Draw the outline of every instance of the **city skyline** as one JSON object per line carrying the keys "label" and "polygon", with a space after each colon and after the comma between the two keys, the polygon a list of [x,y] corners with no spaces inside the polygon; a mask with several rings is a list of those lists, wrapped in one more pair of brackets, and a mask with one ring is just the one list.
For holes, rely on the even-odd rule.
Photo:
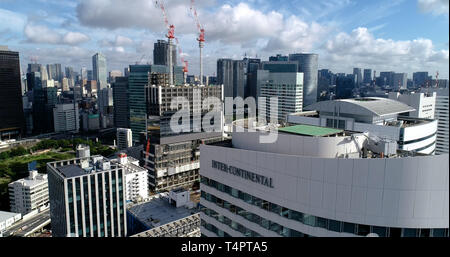
{"label": "city skyline", "polygon": [[[215,73],[217,58],[241,59],[245,55],[266,60],[272,55],[306,52],[319,54],[319,69],[327,68],[335,72],[351,73],[353,67],[367,68],[378,71],[407,72],[410,79],[414,71],[428,71],[433,77],[438,70],[440,78],[448,78],[448,1],[426,0],[403,0],[374,3],[363,1],[317,1],[313,3],[304,1],[282,1],[276,5],[268,1],[259,0],[241,1],[219,1],[206,0],[195,2],[200,21],[205,29],[204,67],[206,76]],[[163,38],[166,32],[162,14],[153,1],[135,1],[125,6],[119,1],[102,2],[87,0],[62,2],[46,0],[30,2],[3,0],[0,4],[0,41],[2,45],[8,45],[11,50],[20,52],[22,72],[33,56],[41,64],[60,63],[64,66],[74,66],[76,71],[83,67],[91,68],[91,56],[98,52],[103,53],[108,61],[108,70],[120,70],[139,61],[152,62],[153,43]],[[183,56],[189,63],[189,74],[199,74],[197,33],[193,16],[190,11],[190,0],[165,1],[169,22],[175,24],[175,33],[183,50]]]}

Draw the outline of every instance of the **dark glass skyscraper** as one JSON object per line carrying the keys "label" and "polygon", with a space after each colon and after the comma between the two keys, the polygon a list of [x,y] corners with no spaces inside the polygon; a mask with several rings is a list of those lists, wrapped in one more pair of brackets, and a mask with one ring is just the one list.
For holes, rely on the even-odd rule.
{"label": "dark glass skyscraper", "polygon": [[20,138],[23,133],[25,133],[25,121],[22,104],[21,83],[20,69],[19,56],[18,52],[9,51],[7,47],[0,47],[0,139],[16,138]]}
{"label": "dark glass skyscraper", "polygon": [[113,91],[114,119],[115,127],[120,128],[129,128],[129,116],[130,118],[129,108],[128,81],[128,77],[116,77],[115,81],[112,85]]}
{"label": "dark glass skyscraper", "polygon": [[304,74],[303,91],[303,107],[307,106],[316,102],[318,97],[318,89],[317,91],[318,83],[318,54],[308,54],[298,53],[296,54],[289,54],[289,61],[297,61],[299,65],[298,68],[298,72],[302,72]]}
{"label": "dark glass skyscraper", "polygon": [[352,97],[353,95],[353,90],[355,87],[355,76],[352,74],[348,74],[346,77],[340,76],[336,78],[336,98],[339,99],[347,99]]}
{"label": "dark glass skyscraper", "polygon": [[217,83],[220,85],[224,85],[223,89],[224,91],[224,97],[232,97],[234,96],[233,89],[233,60],[231,59],[218,59],[217,64]]}
{"label": "dark glass skyscraper", "polygon": [[[153,57],[153,63],[156,65],[163,65],[168,66],[168,42],[164,40],[159,40],[154,44]],[[172,49],[172,62],[175,67],[177,64],[177,51],[175,46],[173,44]]]}

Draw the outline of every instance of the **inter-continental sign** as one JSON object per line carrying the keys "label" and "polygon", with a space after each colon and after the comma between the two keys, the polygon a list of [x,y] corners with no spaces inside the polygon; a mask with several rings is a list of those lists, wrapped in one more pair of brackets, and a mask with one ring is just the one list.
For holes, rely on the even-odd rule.
{"label": "inter-continental sign", "polygon": [[238,176],[256,183],[272,188],[274,188],[272,182],[273,182],[272,178],[269,178],[262,175],[259,175],[249,171],[234,167],[235,166],[229,166],[226,164],[213,160],[212,161],[212,167],[214,168],[233,175]]}

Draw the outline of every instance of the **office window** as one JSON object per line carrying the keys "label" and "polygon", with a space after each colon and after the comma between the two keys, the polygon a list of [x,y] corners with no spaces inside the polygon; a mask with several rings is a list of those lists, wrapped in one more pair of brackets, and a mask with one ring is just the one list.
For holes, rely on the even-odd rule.
{"label": "office window", "polygon": [[410,229],[404,228],[403,231],[403,237],[417,237],[418,233],[418,230],[416,229]]}
{"label": "office window", "polygon": [[433,229],[432,231],[433,237],[444,237],[446,236],[445,229]]}
{"label": "office window", "polygon": [[357,230],[358,230],[357,234],[361,236],[368,236],[366,235],[370,233],[370,226],[366,225],[358,224],[357,226]]}
{"label": "office window", "polygon": [[316,226],[319,227],[323,228],[327,228],[327,220],[325,218],[317,217],[316,220]]}
{"label": "office window", "polygon": [[261,208],[268,211],[269,209],[269,207],[270,203],[268,201],[262,200]]}
{"label": "office window", "polygon": [[420,237],[430,237],[430,229],[420,229]]}
{"label": "office window", "polygon": [[245,193],[244,196],[244,201],[247,203],[252,204],[252,196],[248,194]]}
{"label": "office window", "polygon": [[340,221],[332,220],[328,220],[328,230],[336,232],[341,232],[341,223]]}
{"label": "office window", "polygon": [[343,232],[350,233],[354,234],[355,232],[355,224],[351,223],[344,222],[343,225]]}
{"label": "office window", "polygon": [[282,206],[280,215],[286,218],[289,218],[291,210],[283,207]]}
{"label": "office window", "polygon": [[345,129],[345,122],[346,124],[345,120],[338,120],[338,128],[341,129]]}
{"label": "office window", "polygon": [[276,213],[276,214],[280,214],[281,211],[281,207],[279,205],[272,203],[270,203],[270,211]]}
{"label": "office window", "polygon": [[269,229],[270,223],[270,221],[263,218],[261,218],[261,222],[260,225],[265,228],[268,229]]}
{"label": "office window", "polygon": [[380,237],[386,237],[387,235],[387,228],[385,227],[381,227],[373,226],[372,229],[372,233],[374,233],[378,235]]}
{"label": "office window", "polygon": [[401,228],[390,228],[389,231],[389,236],[392,237],[401,237]]}
{"label": "office window", "polygon": [[292,219],[300,222],[303,223],[303,213],[302,213],[295,211],[290,211],[290,219]]}
{"label": "office window", "polygon": [[304,222],[303,223],[307,225],[314,226],[316,226],[316,217],[311,215],[304,214],[303,217]]}

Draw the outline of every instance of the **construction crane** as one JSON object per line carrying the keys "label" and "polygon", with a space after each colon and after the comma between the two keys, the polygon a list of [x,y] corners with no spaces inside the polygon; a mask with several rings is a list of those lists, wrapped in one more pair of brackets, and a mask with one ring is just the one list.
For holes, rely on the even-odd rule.
{"label": "construction crane", "polygon": [[193,13],[193,15],[195,19],[197,28],[199,32],[199,36],[197,39],[198,42],[199,40],[200,59],[200,84],[204,83],[203,82],[203,74],[202,55],[202,48],[204,47],[205,37],[205,31],[199,21],[197,12],[195,6],[195,0],[191,0],[191,6],[190,8]]}
{"label": "construction crane", "polygon": [[[175,35],[174,31],[175,27],[173,24],[169,25],[169,23],[164,5],[163,1],[159,1],[159,8],[161,9],[163,16],[165,24],[169,32],[165,35],[168,39],[168,51],[169,59],[168,63],[169,69],[169,84],[172,85],[174,84],[173,75],[173,71],[172,52],[172,48],[173,40],[175,37]],[[156,6],[158,6],[158,1],[155,1]]]}
{"label": "construction crane", "polygon": [[182,49],[180,44],[179,43],[178,38],[175,37],[176,42],[179,52],[180,60],[182,64],[183,68],[183,75],[184,85],[186,82],[186,78],[188,71],[188,62],[184,60]]}

